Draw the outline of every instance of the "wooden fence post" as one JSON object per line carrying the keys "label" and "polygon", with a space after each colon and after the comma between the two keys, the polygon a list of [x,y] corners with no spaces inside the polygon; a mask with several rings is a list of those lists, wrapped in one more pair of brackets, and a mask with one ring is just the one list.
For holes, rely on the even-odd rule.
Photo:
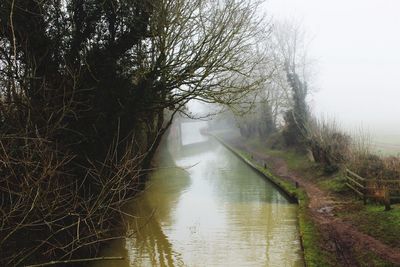
{"label": "wooden fence post", "polygon": [[390,189],[386,186],[385,185],[384,192],[384,199],[385,211],[387,211],[391,210],[390,195]]}
{"label": "wooden fence post", "polygon": [[368,191],[367,186],[367,182],[365,179],[362,184],[363,184],[364,187],[362,191],[363,193],[363,204],[366,205],[367,203],[367,195]]}

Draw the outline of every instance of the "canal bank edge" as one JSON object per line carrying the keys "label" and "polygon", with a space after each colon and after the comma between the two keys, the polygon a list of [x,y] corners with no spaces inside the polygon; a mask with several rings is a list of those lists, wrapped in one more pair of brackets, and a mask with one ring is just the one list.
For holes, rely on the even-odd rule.
{"label": "canal bank edge", "polygon": [[333,266],[324,252],[323,254],[320,247],[322,240],[315,224],[310,216],[308,212],[309,199],[305,191],[294,184],[275,175],[265,166],[261,166],[258,162],[254,160],[250,154],[242,150],[234,148],[223,140],[223,139],[216,135],[209,133],[209,135],[213,137],[225,147],[232,152],[239,158],[257,172],[273,184],[288,197],[288,199],[299,204],[298,215],[298,220],[299,226],[301,247],[303,251],[305,266],[313,267],[324,266]]}

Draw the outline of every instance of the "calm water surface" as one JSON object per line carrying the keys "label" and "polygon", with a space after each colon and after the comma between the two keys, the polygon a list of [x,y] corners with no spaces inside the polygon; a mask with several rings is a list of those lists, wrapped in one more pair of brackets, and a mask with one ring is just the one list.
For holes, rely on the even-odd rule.
{"label": "calm water surface", "polygon": [[153,173],[145,191],[127,207],[127,211],[133,214],[136,218],[126,218],[129,228],[126,239],[112,243],[103,251],[103,256],[122,256],[125,260],[99,262],[94,266],[278,266],[304,266],[300,246],[297,222],[297,205],[290,203],[283,195],[229,151],[214,140],[200,136],[193,132],[197,127],[182,127],[182,135],[189,135],[192,143],[181,146],[182,142],[170,142],[162,147],[158,159],[160,168]]}

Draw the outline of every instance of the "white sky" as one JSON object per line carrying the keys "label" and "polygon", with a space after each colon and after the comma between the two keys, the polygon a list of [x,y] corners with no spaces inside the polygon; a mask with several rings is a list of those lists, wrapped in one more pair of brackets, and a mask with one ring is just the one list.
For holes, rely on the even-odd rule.
{"label": "white sky", "polygon": [[312,107],[316,113],[334,117],[345,127],[362,127],[368,130],[373,134],[400,134],[400,0],[266,0],[265,9],[268,15],[278,19],[286,19],[300,21],[308,36],[313,37],[309,50],[310,56],[317,61],[316,68],[315,86],[318,90],[313,94]]}

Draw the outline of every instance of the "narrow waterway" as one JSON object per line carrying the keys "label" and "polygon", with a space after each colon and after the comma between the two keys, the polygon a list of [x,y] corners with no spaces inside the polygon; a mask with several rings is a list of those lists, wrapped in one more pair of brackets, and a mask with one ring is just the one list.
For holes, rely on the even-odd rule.
{"label": "narrow waterway", "polygon": [[280,266],[303,266],[297,222],[297,205],[289,202],[276,188],[256,173],[218,142],[198,134],[198,128],[193,125],[189,127],[182,127],[182,139],[178,142],[170,142],[161,147],[157,160],[160,167],[152,174],[145,191],[127,207],[127,211],[133,214],[136,218],[125,218],[129,224],[128,238],[110,244],[103,252],[103,256],[124,256],[124,261],[109,261],[99,262],[94,266]]}

